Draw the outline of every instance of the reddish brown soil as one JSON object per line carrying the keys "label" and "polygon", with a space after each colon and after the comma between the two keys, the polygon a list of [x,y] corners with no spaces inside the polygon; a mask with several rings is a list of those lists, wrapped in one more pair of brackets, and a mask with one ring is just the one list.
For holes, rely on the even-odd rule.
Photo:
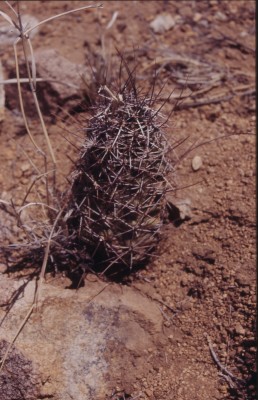
{"label": "reddish brown soil", "polygon": [[[145,377],[132,383],[135,390],[130,394],[134,399],[141,390],[144,394],[140,398],[163,400],[175,399],[180,400],[233,399],[252,399],[255,395],[255,246],[255,101],[255,54],[255,1],[191,1],[105,2],[102,11],[91,10],[69,15],[42,26],[33,41],[34,49],[53,48],[75,63],[86,63],[89,54],[101,54],[100,38],[115,11],[119,12],[117,20],[105,36],[106,50],[115,55],[115,46],[127,53],[134,47],[142,80],[147,79],[155,60],[163,57],[166,49],[185,58],[209,64],[211,69],[207,74],[200,70],[194,73],[204,80],[204,84],[191,88],[193,92],[207,87],[210,79],[214,87],[195,98],[186,98],[185,103],[223,97],[233,94],[231,98],[220,99],[217,103],[182,108],[173,112],[167,134],[170,140],[189,138],[177,151],[180,161],[177,170],[178,189],[175,198],[191,200],[192,218],[176,227],[172,224],[165,225],[160,246],[160,256],[132,279],[131,285],[159,301],[160,310],[164,317],[164,331],[167,337],[167,351],[160,353],[159,348],[148,349],[150,364],[146,365]],[[14,99],[10,97],[11,89],[7,89],[7,108],[5,118],[1,125],[0,180],[1,197],[19,199],[23,198],[32,176],[21,148],[26,148],[31,157],[35,157],[35,152],[26,135],[21,121],[14,114]],[[45,118],[63,177],[69,171],[66,154],[75,155],[70,145],[60,139],[60,118],[51,118],[48,113],[58,113],[52,104],[46,107]],[[42,19],[63,11],[84,5],[83,1],[23,1],[20,10]],[[149,24],[161,12],[168,12],[178,22],[172,30],[156,36],[151,30]],[[161,77],[165,82],[164,97],[179,85],[168,63],[161,71]],[[13,68],[13,57],[11,48],[2,53],[2,61],[6,70]],[[221,364],[236,377],[232,380],[226,372],[222,372],[210,353],[208,338]],[[185,151],[197,140],[202,143],[221,136],[225,137],[198,147],[182,159]],[[44,146],[37,119],[32,115],[30,120],[37,139]],[[202,157],[203,165],[197,172],[192,172],[191,161],[196,154]],[[185,66],[179,63],[176,68],[185,80],[185,91],[188,87]],[[69,131],[75,129],[75,124],[70,120],[66,123]],[[173,105],[168,101],[163,110],[168,113]],[[220,78],[214,85],[212,80],[218,71]],[[207,387],[207,376],[210,383]]]}

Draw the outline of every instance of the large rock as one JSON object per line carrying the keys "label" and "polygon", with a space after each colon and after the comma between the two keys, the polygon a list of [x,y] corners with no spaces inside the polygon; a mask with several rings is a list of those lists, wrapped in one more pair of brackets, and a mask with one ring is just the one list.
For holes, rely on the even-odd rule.
{"label": "large rock", "polygon": [[[56,400],[102,400],[111,394],[112,390],[118,386],[130,393],[137,378],[144,377],[148,363],[148,349],[158,347],[162,338],[162,318],[157,305],[130,287],[98,282],[87,282],[85,287],[77,291],[44,284],[38,309],[33,313],[20,334],[0,376],[0,385],[5,389],[11,367],[16,371],[12,383],[12,393],[24,393],[19,397],[11,397],[7,400],[35,400],[39,394],[40,398],[50,398]],[[6,317],[3,308],[0,308],[0,320],[2,324],[0,334],[0,350],[6,349],[7,343],[11,341],[31,305],[35,290],[35,283],[31,282],[26,287],[25,291],[15,303]],[[1,274],[0,285],[0,304],[6,303],[14,289],[18,289],[22,282],[9,279]],[[26,365],[27,377],[26,382],[19,378],[24,376],[23,365]]]}
{"label": "large rock", "polygon": [[[40,381],[39,376],[33,365],[33,363],[20,352],[16,348],[12,348],[8,355],[8,359],[6,360],[4,369],[0,375],[0,396],[1,400],[33,400],[38,399],[38,395],[40,394]],[[0,342],[0,357],[3,358],[8,348],[8,343],[4,340]]]}
{"label": "large rock", "polygon": [[36,63],[37,72],[37,76],[38,76],[46,80],[50,85],[52,89],[58,94],[59,98],[63,103],[72,97],[79,97],[79,92],[82,85],[82,77],[88,70],[84,65],[80,64],[76,64],[71,61],[60,55],[58,51],[54,49],[43,49],[35,51],[34,55]]}
{"label": "large rock", "polygon": [[[36,65],[36,77],[44,81],[36,83],[36,89],[41,111],[44,115],[55,114],[59,109],[59,107],[64,108],[70,112],[82,102],[82,97],[83,79],[85,79],[90,86],[92,75],[88,67],[81,64],[76,64],[64,57],[56,49],[39,49],[34,52],[34,56]],[[22,83],[23,93],[23,100],[27,117],[32,118],[37,117],[36,109],[30,87],[27,83]],[[10,109],[13,110],[20,109],[16,84],[8,84],[5,88],[7,101]],[[20,74],[23,79],[28,77],[25,63],[20,63]],[[14,66],[10,66],[10,70],[8,74],[8,79],[16,79],[16,74]]]}

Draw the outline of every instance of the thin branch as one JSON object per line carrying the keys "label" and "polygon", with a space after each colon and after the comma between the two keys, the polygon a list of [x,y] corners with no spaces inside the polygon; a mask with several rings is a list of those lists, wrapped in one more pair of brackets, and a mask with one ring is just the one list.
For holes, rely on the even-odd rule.
{"label": "thin branch", "polygon": [[5,2],[9,8],[10,8],[17,18],[18,18],[18,14],[11,4],[10,3],[9,1],[5,1]]}
{"label": "thin branch", "polygon": [[30,203],[29,203],[21,207],[18,211],[19,214],[27,208],[31,206],[40,206],[47,207],[47,208],[52,210],[56,212],[59,211],[53,207],[50,206],[44,203],[40,202],[32,202]]}
{"label": "thin branch", "polygon": [[175,107],[175,110],[179,110],[191,108],[199,107],[212,104],[217,104],[222,102],[229,101],[236,96],[241,96],[239,97],[246,96],[251,96],[256,94],[256,89],[250,89],[246,91],[241,93],[232,93],[228,95],[220,97],[217,97],[209,99],[193,102],[183,102],[179,105]]}
{"label": "thin branch", "polygon": [[242,383],[242,380],[236,377],[225,367],[222,364],[219,360],[218,357],[215,352],[213,348],[212,343],[210,338],[207,333],[206,336],[208,344],[212,357],[214,361],[222,372],[223,373],[228,376],[234,381],[236,381],[240,383]]}
{"label": "thin branch", "polygon": [[[80,88],[80,87],[71,83],[63,81],[61,81],[57,79],[52,79],[36,78],[35,81],[38,82],[55,82],[65,86],[79,90]],[[17,84],[17,79],[15,78],[11,78],[13,79],[0,80],[0,85],[13,84]],[[28,83],[30,82],[29,78],[20,78],[20,83]]]}
{"label": "thin branch", "polygon": [[63,212],[63,208],[62,208],[57,215],[52,227],[47,243],[47,245],[45,249],[45,252],[43,261],[39,278],[39,282],[36,293],[35,298],[35,303],[39,302],[40,292],[45,274],[46,269],[49,255],[52,238],[54,234],[56,226]]}
{"label": "thin branch", "polygon": [[17,51],[16,46],[20,38],[18,38],[15,42],[13,46],[14,50],[15,60],[16,73],[17,81],[18,93],[21,110],[21,111],[26,129],[33,144],[39,153],[42,155],[44,154],[35,141],[31,133],[28,123],[26,115],[24,108],[23,100],[21,92],[20,77],[19,68]]}
{"label": "thin branch", "polygon": [[103,4],[99,3],[99,4],[87,6],[85,6],[72,10],[67,11],[56,15],[48,18],[40,22],[32,27],[28,28],[24,33],[25,36],[29,34],[32,30],[38,27],[47,22],[49,22],[60,17],[79,11],[87,9],[96,8],[102,8],[103,6]]}

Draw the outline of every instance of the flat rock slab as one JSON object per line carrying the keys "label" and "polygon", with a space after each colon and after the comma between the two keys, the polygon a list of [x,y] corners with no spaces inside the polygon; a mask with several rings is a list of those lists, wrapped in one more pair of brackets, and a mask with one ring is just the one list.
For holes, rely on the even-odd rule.
{"label": "flat rock slab", "polygon": [[[79,64],[74,63],[61,55],[57,50],[53,49],[34,50],[34,56],[36,67],[36,77],[42,80],[37,83],[36,89],[41,111],[45,115],[52,113],[56,113],[57,109],[65,107],[70,111],[81,103],[83,99],[82,92],[84,84],[84,79],[90,86],[92,79],[92,74],[89,70],[89,67]],[[35,118],[36,112],[34,101],[28,84],[23,84],[23,99],[27,117]],[[20,109],[16,84],[7,84],[5,88],[7,102],[11,110]],[[28,76],[25,63],[21,61],[20,66],[20,73],[21,77],[26,79]],[[13,65],[6,73],[6,77],[15,79],[17,76]],[[31,62],[31,57],[28,58]]]}
{"label": "flat rock slab", "polygon": [[[26,360],[28,372],[27,377],[27,386],[30,381],[34,382],[34,391],[29,387],[27,396],[25,388],[19,386],[19,392],[24,394],[14,400],[34,400],[35,386],[40,396],[57,400],[85,400],[89,399],[102,400],[111,394],[113,389],[119,386],[129,394],[133,389],[133,383],[138,379],[145,376],[149,355],[147,350],[161,345],[162,339],[162,317],[156,304],[132,288],[103,282],[90,282],[78,291],[71,290],[44,284],[38,309],[31,316],[15,343],[13,351],[7,359],[6,364],[0,376],[0,387],[6,380],[6,376],[10,368],[10,362],[13,356],[18,353],[18,366],[14,365],[16,373],[21,367],[21,359]],[[22,296],[17,300],[7,316],[4,310],[0,308],[1,327],[0,334],[0,341],[2,348],[6,348],[6,343],[10,342],[30,307],[35,292],[35,282],[29,282]],[[16,282],[1,275],[0,284],[0,304],[6,303],[11,293],[21,285],[22,281]],[[18,379],[15,386],[22,385]]]}
{"label": "flat rock slab", "polygon": [[60,55],[58,51],[54,49],[46,49],[42,50],[35,51],[34,55],[36,63],[37,72],[40,77],[46,79],[50,84],[52,88],[58,95],[60,99],[64,102],[71,97],[75,96],[79,97],[79,92],[82,85],[82,76],[88,73],[88,69],[83,65],[74,63],[64,57]]}

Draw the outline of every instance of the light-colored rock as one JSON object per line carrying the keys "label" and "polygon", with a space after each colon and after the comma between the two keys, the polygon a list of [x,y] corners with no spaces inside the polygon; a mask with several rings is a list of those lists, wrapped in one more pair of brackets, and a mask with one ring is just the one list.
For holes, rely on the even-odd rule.
{"label": "light-colored rock", "polygon": [[175,21],[170,14],[160,14],[150,23],[150,27],[152,28],[155,33],[161,34],[171,29],[175,26]]}
{"label": "light-colored rock", "polygon": [[170,214],[171,219],[176,222],[187,220],[192,218],[192,212],[191,201],[189,198],[181,199],[175,198],[172,194],[168,194],[167,197],[168,207]]}
{"label": "light-colored rock", "polygon": [[87,75],[88,71],[84,65],[74,63],[64,57],[60,55],[58,51],[54,49],[47,49],[43,50],[39,50],[34,53],[36,64],[37,72],[37,76],[41,78],[46,79],[53,90],[57,93],[60,100],[65,101],[69,98],[75,96],[79,96],[79,90],[82,84],[82,76]]}
{"label": "light-colored rock", "polygon": [[195,13],[193,17],[193,21],[197,23],[198,22],[202,19],[203,15],[202,14],[197,12],[198,13]]}
{"label": "light-colored rock", "polygon": [[26,172],[26,171],[30,170],[31,166],[32,165],[28,162],[24,162],[22,163],[20,168],[22,172]]}
{"label": "light-colored rock", "polygon": [[[137,379],[145,376],[149,361],[144,349],[161,347],[162,331],[162,317],[156,304],[131,288],[102,282],[86,282],[86,286],[78,291],[71,290],[44,284],[38,309],[32,314],[15,343],[15,350],[30,363],[30,371],[37,371],[37,377],[41,382],[39,389],[41,396],[50,397],[56,400],[102,400],[109,395],[118,382],[128,391],[133,390],[133,384]],[[2,323],[0,334],[0,343],[5,341],[10,342],[30,307],[35,292],[35,282],[27,284],[24,294],[16,302]],[[0,282],[0,304],[6,303],[14,289],[18,289],[22,282],[11,280],[2,275]],[[5,313],[0,307],[0,320],[4,319]],[[4,368],[3,373],[7,373]]]}
{"label": "light-colored rock", "polygon": [[5,264],[1,262],[0,263],[0,274],[4,273],[7,269],[7,268],[6,264]]}
{"label": "light-colored rock", "polygon": [[182,199],[177,201],[175,205],[178,207],[180,214],[180,219],[182,220],[189,219],[192,217],[191,204],[191,200],[187,198],[186,199]]}
{"label": "light-colored rock", "polygon": [[246,335],[245,334],[245,330],[240,323],[236,323],[235,328],[235,330],[234,328],[236,334],[242,336]]}
{"label": "light-colored rock", "polygon": [[221,11],[217,11],[214,16],[214,18],[220,21],[225,22],[228,20],[227,16],[223,13]]}
{"label": "light-colored rock", "polygon": [[198,156],[195,156],[192,160],[192,167],[193,171],[197,171],[201,168],[202,164],[202,159],[201,157],[197,155]]}

